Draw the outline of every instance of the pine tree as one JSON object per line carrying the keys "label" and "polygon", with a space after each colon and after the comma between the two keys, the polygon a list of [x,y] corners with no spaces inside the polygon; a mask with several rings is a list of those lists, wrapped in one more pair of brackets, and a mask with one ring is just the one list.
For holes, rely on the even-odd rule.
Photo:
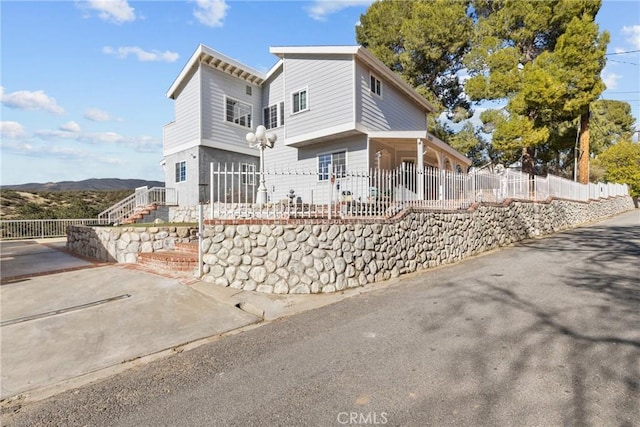
{"label": "pine tree", "polygon": [[469,50],[473,31],[473,21],[467,12],[469,1],[436,0],[427,2],[407,1],[375,1],[360,18],[360,23],[356,28],[356,39],[392,70],[400,75],[420,93],[442,111],[447,111],[450,118],[465,119],[470,105],[463,93],[463,83],[457,74],[464,66],[462,59]]}
{"label": "pine tree", "polygon": [[464,88],[473,101],[492,100],[507,100],[506,108],[496,113],[485,114],[484,118],[494,120],[493,144],[496,148],[504,151],[507,159],[516,160],[519,156],[524,171],[534,174],[538,149],[553,147],[552,136],[560,127],[561,123],[581,116],[581,131],[587,136],[581,138],[582,148],[588,157],[588,144],[589,104],[595,100],[605,88],[599,75],[604,65],[604,54],[609,37],[607,32],[600,34],[594,20],[601,2],[582,0],[559,0],[542,2],[527,0],[515,2],[504,0],[479,0],[473,3],[477,14],[476,36],[472,50],[465,59],[471,75]]}

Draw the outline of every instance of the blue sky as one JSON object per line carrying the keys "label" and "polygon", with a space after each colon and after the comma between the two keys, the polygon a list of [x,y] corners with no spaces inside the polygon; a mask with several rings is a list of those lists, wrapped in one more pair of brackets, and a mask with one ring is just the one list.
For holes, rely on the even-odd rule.
{"label": "blue sky", "polygon": [[[1,33],[0,83],[1,181],[2,185],[97,178],[135,178],[165,180],[162,168],[162,126],[173,120],[173,103],[164,95],[197,46],[202,43],[257,69],[267,71],[277,60],[269,52],[269,46],[306,45],[355,45],[355,25],[371,0],[315,1],[231,1],[227,0],[161,1],[96,0],[88,1],[2,1],[0,5]],[[611,32],[610,53],[640,50],[640,1],[605,1],[597,18],[601,28]],[[602,98],[628,100],[640,127],[640,55],[636,53],[613,55],[602,75],[608,87]]]}

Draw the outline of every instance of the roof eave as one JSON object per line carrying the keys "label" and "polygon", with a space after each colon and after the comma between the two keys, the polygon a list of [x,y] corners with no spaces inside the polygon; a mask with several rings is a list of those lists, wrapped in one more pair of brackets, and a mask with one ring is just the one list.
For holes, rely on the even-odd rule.
{"label": "roof eave", "polygon": [[200,44],[167,92],[167,98],[175,99],[177,93],[184,83],[192,69],[201,62],[221,71],[248,82],[256,85],[260,87],[266,78],[265,74],[219,52],[204,45]]}
{"label": "roof eave", "polygon": [[171,99],[175,99],[174,96],[178,89],[189,73],[193,66],[199,62],[200,55],[203,53],[203,49],[204,45],[200,44],[181,71],[168,90],[166,96]]}
{"label": "roof eave", "polygon": [[369,65],[376,71],[383,75],[393,82],[396,86],[404,92],[415,102],[424,108],[430,113],[436,112],[436,108],[416,91],[416,90],[390,69],[381,61],[365,48],[359,45],[358,47],[356,56]]}
{"label": "roof eave", "polygon": [[332,54],[353,55],[357,53],[359,46],[348,45],[344,46],[274,46],[270,47],[269,52],[281,58],[285,55],[290,54]]}

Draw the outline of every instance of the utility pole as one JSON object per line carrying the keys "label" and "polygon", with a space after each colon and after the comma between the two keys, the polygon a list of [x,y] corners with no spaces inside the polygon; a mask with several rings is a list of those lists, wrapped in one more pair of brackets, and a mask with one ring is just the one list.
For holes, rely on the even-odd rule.
{"label": "utility pole", "polygon": [[589,158],[590,154],[589,141],[590,135],[589,126],[590,113],[588,109],[587,112],[582,114],[580,118],[579,148],[578,162],[579,166],[579,183],[588,184],[589,180]]}

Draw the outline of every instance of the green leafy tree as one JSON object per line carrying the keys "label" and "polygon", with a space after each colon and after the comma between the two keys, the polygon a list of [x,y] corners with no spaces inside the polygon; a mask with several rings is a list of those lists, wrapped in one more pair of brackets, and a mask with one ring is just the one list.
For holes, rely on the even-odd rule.
{"label": "green leafy tree", "polygon": [[597,155],[604,151],[604,150],[622,140],[630,140],[635,130],[635,119],[631,113],[631,106],[626,102],[610,100],[599,100],[591,103],[591,131],[590,146],[592,154]]}
{"label": "green leafy tree", "polygon": [[469,51],[473,30],[473,21],[468,11],[469,1],[436,0],[427,2],[419,1],[376,1],[370,6],[365,14],[361,15],[360,24],[356,28],[356,40],[368,49],[392,70],[399,74],[420,93],[442,111],[447,111],[449,118],[459,120],[467,117],[470,105],[463,93],[463,84],[458,75],[464,66],[463,57]]}
{"label": "green leafy tree", "polygon": [[460,131],[448,137],[448,143],[454,148],[465,155],[472,160],[472,166],[483,166],[490,162],[498,160],[496,154],[492,149],[491,145],[481,134],[480,130],[475,128],[471,122],[466,122]]}
{"label": "green leafy tree", "polygon": [[622,140],[603,151],[598,157],[596,163],[597,167],[602,167],[605,171],[604,177],[607,182],[625,183],[629,185],[631,197],[640,197],[640,144],[631,142],[630,140]]}
{"label": "green leafy tree", "polygon": [[473,3],[477,18],[476,31],[473,47],[465,59],[471,76],[464,89],[473,101],[494,100],[506,100],[507,106],[498,112],[485,112],[483,120],[493,128],[493,145],[503,152],[506,161],[522,160],[523,171],[533,173],[540,158],[554,158],[552,153],[541,154],[536,151],[553,150],[567,144],[566,132],[561,132],[561,123],[579,116],[586,120],[581,129],[588,129],[588,106],[605,89],[599,76],[604,64],[604,53],[608,40],[608,33],[599,34],[594,19],[601,2],[586,0],[521,1],[495,0],[477,0]]}

